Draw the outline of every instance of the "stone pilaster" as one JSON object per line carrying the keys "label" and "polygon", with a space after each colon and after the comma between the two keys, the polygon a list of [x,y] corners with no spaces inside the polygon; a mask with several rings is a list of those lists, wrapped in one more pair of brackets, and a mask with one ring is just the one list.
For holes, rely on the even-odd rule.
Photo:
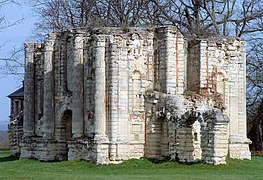
{"label": "stone pilaster", "polygon": [[165,46],[166,50],[165,48],[166,53],[164,57],[166,62],[166,83],[165,81],[166,87],[166,93],[171,94],[182,94],[184,90],[185,66],[185,58],[183,55],[184,51],[184,41],[183,37],[175,27],[170,27],[170,26],[166,28],[165,37],[164,35]]}
{"label": "stone pilaster", "polygon": [[95,52],[95,90],[94,94],[95,104],[94,114],[95,124],[95,136],[94,138],[95,142],[96,156],[97,154],[96,160],[96,164],[100,164],[104,163],[108,161],[108,138],[106,134],[106,106],[105,102],[106,92],[106,88],[105,57],[105,36],[101,35],[97,35],[96,39],[95,40],[95,48],[94,46]]}
{"label": "stone pilaster", "polygon": [[83,78],[84,78],[83,53],[83,37],[79,35],[78,34],[75,38],[74,43],[74,47],[73,54],[74,52],[73,59],[74,57],[73,63],[74,67],[73,68],[73,84],[74,82],[73,88],[72,107],[73,107],[72,124],[72,129],[73,137],[79,137],[83,135],[84,125],[84,92],[83,85],[84,87],[84,82]]}
{"label": "stone pilaster", "polygon": [[95,111],[94,115],[95,121],[95,130],[96,136],[105,136],[106,128],[106,108],[105,104],[106,90],[106,86],[105,61],[105,37],[103,36],[98,36],[97,38],[95,50],[95,78],[95,93],[94,91],[95,97],[94,95],[95,103]]}
{"label": "stone pilaster", "polygon": [[246,135],[246,67],[246,61],[245,42],[238,40],[234,40],[232,43],[227,45],[227,54],[230,59],[231,65],[230,63],[229,67],[231,71],[230,73],[229,92],[229,99],[230,107],[229,111],[230,117],[230,121],[229,154],[231,158],[244,159],[251,159],[251,154],[249,150],[249,145],[251,142]]}
{"label": "stone pilaster", "polygon": [[119,118],[118,107],[118,89],[119,91],[118,86],[119,63],[118,58],[119,60],[119,52],[118,45],[115,43],[111,43],[109,48],[110,53],[109,62],[109,85],[110,83],[109,90],[109,128],[109,139],[111,144],[110,145],[109,153],[111,161],[112,160],[116,160],[117,155],[116,144],[118,132],[118,122]]}
{"label": "stone pilaster", "polygon": [[54,54],[55,34],[50,33],[52,34],[49,34],[49,39],[45,42],[44,57],[44,102],[43,123],[43,127],[44,137],[48,139],[52,138],[54,134],[54,112],[54,75],[53,62]]}
{"label": "stone pilaster", "polygon": [[34,135],[34,120],[35,120],[34,116],[35,112],[34,105],[34,98],[35,94],[34,87],[34,52],[35,44],[33,43],[25,43],[25,70],[24,89],[24,116],[23,127],[24,137],[30,136]]}
{"label": "stone pilaster", "polygon": [[182,34],[177,30],[176,33],[176,71],[176,94],[181,95],[179,94],[183,94],[186,87],[186,83],[187,79],[186,80],[187,72],[187,56],[185,55],[187,52],[186,43],[184,38]]}
{"label": "stone pilaster", "polygon": [[34,109],[34,98],[35,94],[34,87],[34,43],[26,43],[25,46],[25,71],[24,90],[24,116],[23,127],[24,137],[28,136],[32,136],[34,133],[34,118],[35,114]]}
{"label": "stone pilaster", "polygon": [[[129,139],[128,135],[129,131],[128,127],[129,121],[129,109],[128,111],[129,103],[129,87],[128,83],[129,79],[129,58],[127,57],[128,51],[124,48],[122,46],[119,52],[119,70],[118,74],[120,74],[115,78],[118,78],[118,115],[118,119],[111,119],[113,120],[117,120],[117,131],[118,131],[116,135],[117,137],[117,148],[116,146],[117,151],[116,156],[117,154],[116,160],[124,160],[128,159],[130,154],[129,151],[128,139]],[[113,58],[112,61],[116,61]]]}
{"label": "stone pilaster", "polygon": [[165,92],[169,94],[175,94],[176,92],[177,83],[178,79],[177,80],[178,74],[178,66],[177,68],[178,62],[178,41],[176,31],[175,29],[171,27],[167,27],[166,30],[164,37],[165,45],[165,54],[163,54],[164,56],[166,66],[165,73],[166,73],[165,78]]}
{"label": "stone pilaster", "polygon": [[35,60],[34,56],[35,48],[37,44],[33,43],[25,43],[25,69],[24,90],[24,109],[23,134],[23,138],[20,144],[21,148],[20,155],[21,153],[20,158],[31,158],[34,156],[33,153],[33,149],[31,144],[33,144],[34,143],[32,139],[35,133],[35,88],[34,84],[35,80],[34,74],[35,76]]}

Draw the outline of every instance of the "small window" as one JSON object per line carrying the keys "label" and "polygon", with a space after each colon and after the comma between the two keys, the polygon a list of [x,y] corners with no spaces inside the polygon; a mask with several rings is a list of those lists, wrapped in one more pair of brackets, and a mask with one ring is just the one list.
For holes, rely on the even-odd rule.
{"label": "small window", "polygon": [[198,141],[197,131],[196,133],[195,131],[194,136],[194,141]]}
{"label": "small window", "polygon": [[19,112],[19,101],[16,100],[14,103],[14,114],[18,114]]}

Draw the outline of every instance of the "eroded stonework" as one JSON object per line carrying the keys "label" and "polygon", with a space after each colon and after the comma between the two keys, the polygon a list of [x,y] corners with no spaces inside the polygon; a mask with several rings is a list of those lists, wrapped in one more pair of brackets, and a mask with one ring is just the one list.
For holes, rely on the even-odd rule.
{"label": "eroded stonework", "polygon": [[46,161],[51,160],[84,159],[98,164],[109,163],[116,163],[127,159],[144,157],[151,158],[178,160],[184,162],[200,161],[216,164],[224,164],[226,156],[239,159],[250,158],[248,146],[249,141],[246,137],[245,74],[246,57],[245,52],[245,42],[237,38],[221,37],[215,37],[203,39],[186,40],[174,26],[153,28],[104,28],[91,30],[85,29],[73,29],[50,34],[46,42],[42,44],[30,43],[25,44],[26,59],[24,97],[24,116],[22,141],[20,145],[20,158],[35,158]]}

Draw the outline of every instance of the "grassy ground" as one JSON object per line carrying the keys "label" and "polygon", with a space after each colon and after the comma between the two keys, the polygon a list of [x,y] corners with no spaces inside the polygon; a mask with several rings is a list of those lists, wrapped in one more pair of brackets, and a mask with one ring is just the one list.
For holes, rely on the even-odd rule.
{"label": "grassy ground", "polygon": [[254,179],[252,180],[263,179],[263,156],[253,156],[252,160],[239,160],[227,159],[227,165],[216,166],[198,163],[194,164],[180,164],[176,162],[164,162],[156,163],[146,160],[130,160],[118,165],[98,165],[98,166],[82,161],[47,162],[42,162],[35,160],[31,160],[27,159],[19,160],[9,157],[8,151],[0,152],[0,179],[72,179],[138,179],[211,179],[219,179],[223,180],[230,179]]}

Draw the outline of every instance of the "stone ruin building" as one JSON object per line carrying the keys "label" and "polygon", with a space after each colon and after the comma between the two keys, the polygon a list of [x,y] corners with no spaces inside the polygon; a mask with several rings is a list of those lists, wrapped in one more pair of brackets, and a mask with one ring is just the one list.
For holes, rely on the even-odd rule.
{"label": "stone ruin building", "polygon": [[33,158],[45,161],[81,159],[99,164],[110,163],[117,163],[127,159],[144,157],[149,158],[177,160],[184,162],[200,161],[215,164],[225,164],[226,156],[239,159],[250,159],[250,153],[248,145],[250,141],[246,136],[246,61],[245,42],[238,38],[228,37],[218,37],[187,39],[174,27],[170,26],[147,28],[102,28],[93,30],[82,28],[50,33],[48,39],[43,43],[25,43],[25,69],[23,118],[11,116],[10,133],[13,137],[12,154],[25,158]]}

